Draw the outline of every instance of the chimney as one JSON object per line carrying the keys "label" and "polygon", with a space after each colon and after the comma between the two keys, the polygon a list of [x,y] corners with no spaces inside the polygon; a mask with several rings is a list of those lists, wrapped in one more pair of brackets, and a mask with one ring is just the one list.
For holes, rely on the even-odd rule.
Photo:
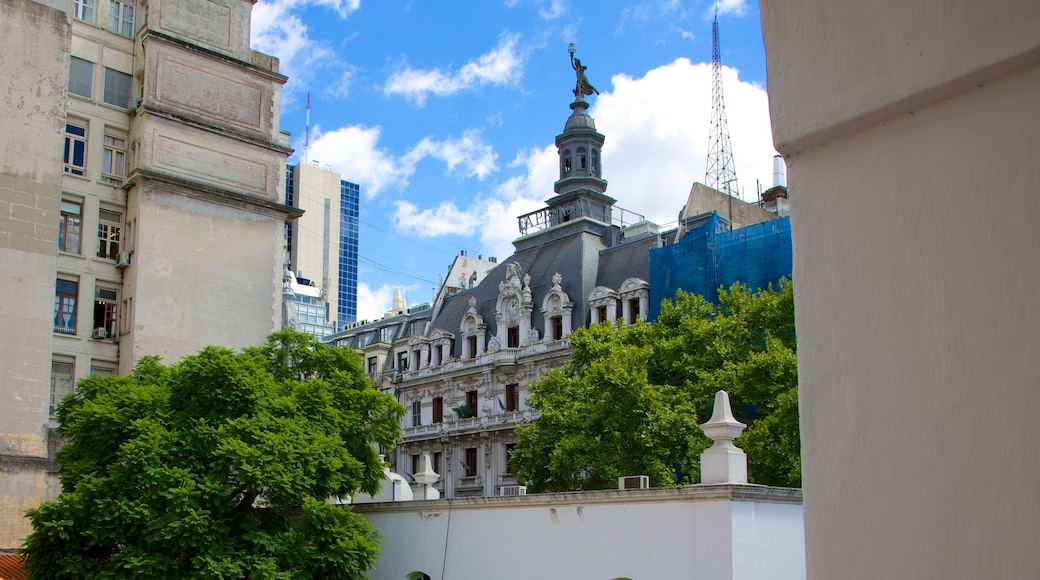
{"label": "chimney", "polygon": [[781,155],[775,155],[773,159],[773,187],[782,186],[786,186],[785,164]]}

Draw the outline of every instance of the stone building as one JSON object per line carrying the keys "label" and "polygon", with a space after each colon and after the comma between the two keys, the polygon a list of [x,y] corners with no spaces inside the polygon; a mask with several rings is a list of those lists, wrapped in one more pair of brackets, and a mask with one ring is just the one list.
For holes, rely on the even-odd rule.
{"label": "stone building", "polygon": [[411,476],[418,471],[421,454],[430,453],[433,470],[444,477],[436,484],[443,497],[488,496],[512,492],[517,483],[509,466],[509,453],[515,441],[515,427],[537,418],[526,402],[528,386],[551,368],[563,365],[571,356],[568,336],[580,326],[607,320],[625,324],[645,319],[648,308],[648,251],[665,242],[657,227],[617,207],[605,191],[600,152],[604,139],[587,113],[587,102],[571,103],[572,112],[556,142],[560,155],[559,178],[545,208],[517,218],[522,236],[514,242],[516,253],[466,282],[441,291],[432,306],[351,328],[329,339],[332,343],[348,345],[362,352],[374,384],[396,396],[407,407],[402,444],[388,454],[397,472]]}
{"label": "stone building", "polygon": [[86,374],[127,373],[140,356],[156,354],[170,363],[211,343],[235,348],[261,342],[280,322],[284,224],[300,213],[282,204],[288,137],[279,130],[280,91],[287,78],[279,73],[277,59],[249,49],[251,2],[239,0],[77,0],[68,3],[0,0],[0,38],[4,38],[4,73],[0,88],[0,258],[6,269],[1,289],[8,298],[0,308],[0,505],[0,552],[17,548],[28,529],[21,512],[57,494],[57,482],[51,457],[55,443],[55,407]]}

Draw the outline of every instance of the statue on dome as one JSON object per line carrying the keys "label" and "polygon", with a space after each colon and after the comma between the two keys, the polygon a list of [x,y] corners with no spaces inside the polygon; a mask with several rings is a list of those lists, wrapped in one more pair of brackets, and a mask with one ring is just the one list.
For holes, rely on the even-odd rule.
{"label": "statue on dome", "polygon": [[570,43],[568,50],[570,56],[571,64],[576,74],[577,80],[575,89],[572,91],[575,97],[576,102],[584,102],[586,96],[590,96],[593,94],[599,94],[597,89],[590,83],[585,73],[588,67],[581,64],[581,60],[574,57],[575,49],[574,44]]}

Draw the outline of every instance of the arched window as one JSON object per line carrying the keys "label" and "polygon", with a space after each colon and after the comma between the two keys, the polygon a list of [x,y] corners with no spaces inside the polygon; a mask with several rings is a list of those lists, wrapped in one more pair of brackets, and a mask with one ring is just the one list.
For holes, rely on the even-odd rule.
{"label": "arched window", "polygon": [[406,580],[431,580],[430,576],[422,572],[417,571],[411,573],[406,576]]}
{"label": "arched window", "polygon": [[566,176],[570,173],[572,168],[571,155],[571,150],[567,149],[563,151],[562,162],[562,171],[564,176]]}

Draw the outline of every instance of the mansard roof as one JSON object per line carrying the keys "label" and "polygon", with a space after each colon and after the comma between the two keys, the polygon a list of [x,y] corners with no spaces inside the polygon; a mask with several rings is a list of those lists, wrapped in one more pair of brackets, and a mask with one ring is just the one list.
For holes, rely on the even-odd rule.
{"label": "mansard roof", "polygon": [[499,295],[499,283],[506,281],[508,264],[515,263],[521,267],[521,277],[529,275],[533,311],[531,318],[532,327],[538,330],[540,336],[545,336],[544,322],[540,309],[545,297],[552,288],[554,275],[558,272],[561,276],[561,287],[574,304],[572,315],[575,327],[587,324],[589,320],[588,297],[596,286],[606,286],[617,290],[627,278],[649,279],[649,249],[659,245],[658,236],[650,236],[608,248],[602,237],[586,233],[580,233],[522,250],[499,263],[476,288],[456,293],[445,298],[431,325],[431,329],[443,329],[457,333],[468,307],[471,296],[475,299],[477,312],[483,317],[490,335],[499,336],[495,315],[495,310]]}

